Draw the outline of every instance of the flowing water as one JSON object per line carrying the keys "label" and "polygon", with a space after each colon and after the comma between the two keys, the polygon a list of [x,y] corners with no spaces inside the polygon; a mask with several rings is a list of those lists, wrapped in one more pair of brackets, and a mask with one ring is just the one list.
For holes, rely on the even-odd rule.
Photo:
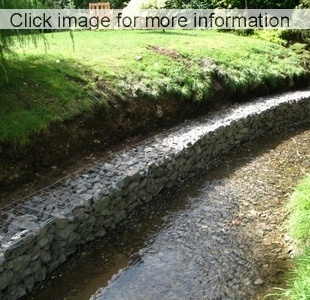
{"label": "flowing water", "polygon": [[261,299],[267,293],[273,292],[273,287],[285,287],[284,278],[291,266],[290,257],[294,250],[290,244],[290,239],[286,236],[284,226],[287,215],[285,204],[294,186],[310,169],[310,132],[309,127],[283,132],[246,145],[240,150],[220,159],[212,170],[202,170],[172,190],[165,191],[151,203],[138,209],[125,221],[107,236],[94,243],[82,247],[79,253],[64,267],[28,297],[28,299],[63,299],[78,300],[89,299],[100,288],[94,299]]}

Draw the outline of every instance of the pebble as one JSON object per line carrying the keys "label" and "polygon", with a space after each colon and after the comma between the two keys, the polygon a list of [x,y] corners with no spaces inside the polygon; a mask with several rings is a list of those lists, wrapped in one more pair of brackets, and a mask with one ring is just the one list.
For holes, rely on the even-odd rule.
{"label": "pebble", "polygon": [[260,278],[259,278],[255,280],[254,283],[256,285],[263,285],[264,284],[264,280],[263,280]]}

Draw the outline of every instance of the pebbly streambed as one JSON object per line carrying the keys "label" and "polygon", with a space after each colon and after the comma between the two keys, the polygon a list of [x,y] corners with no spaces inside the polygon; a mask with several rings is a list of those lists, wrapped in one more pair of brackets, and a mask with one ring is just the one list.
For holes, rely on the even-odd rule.
{"label": "pebbly streambed", "polygon": [[198,176],[197,182],[181,188],[176,193],[178,197],[187,197],[187,207],[171,217],[170,221],[156,236],[154,241],[140,250],[141,258],[135,265],[125,271],[106,288],[98,291],[91,299],[125,299],[129,300],[148,299],[206,299],[210,300],[221,299],[264,299],[263,295],[277,292],[273,288],[285,287],[285,279],[288,275],[290,264],[290,256],[294,250],[284,229],[286,215],[285,204],[294,184],[310,170],[310,132],[309,130],[292,137],[279,145],[274,149],[269,149],[264,153],[255,157],[249,152],[237,165],[230,159],[226,171],[211,179],[210,175]]}
{"label": "pebbly streambed", "polygon": [[65,268],[56,273],[53,278],[28,298],[31,299],[52,299],[85,300],[90,298],[99,287],[106,287],[108,282],[114,277],[108,288],[99,291],[93,299],[262,299],[265,294],[276,292],[273,287],[284,287],[291,256],[294,250],[285,232],[284,224],[287,215],[285,204],[294,186],[310,167],[310,131],[309,128],[289,130],[276,135],[266,137],[263,141],[250,142],[222,159],[212,170],[198,172],[195,176],[167,191],[150,203],[140,208],[121,224],[112,235],[83,248],[77,257]]}
{"label": "pebbly streambed", "polygon": [[[60,181],[21,202],[12,204],[1,212],[1,251],[0,255],[1,269],[0,279],[1,299],[16,299],[23,296],[33,289],[36,283],[42,281],[82,245],[103,235],[121,221],[135,208],[150,201],[164,189],[171,187],[197,169],[210,166],[218,156],[224,154],[237,147],[239,144],[261,136],[274,129],[287,127],[297,122],[305,122],[309,120],[310,104],[308,90],[261,99],[215,115],[188,122],[165,133],[150,139],[134,147],[127,149],[84,169],[68,178]],[[227,206],[220,199],[227,199],[224,193],[219,199],[214,196],[214,201],[224,210],[218,214],[227,217],[226,213],[235,211],[233,198],[238,197],[233,187],[226,186],[225,181],[218,183],[230,191]],[[178,251],[170,253],[170,257],[182,261],[182,255]],[[201,221],[201,229],[207,229],[204,218],[202,214]],[[236,217],[233,225],[239,226],[241,221]],[[189,234],[189,238],[200,240],[197,235]],[[262,279],[256,278],[258,286]],[[216,233],[215,240],[221,239]],[[182,241],[176,239],[175,244]],[[182,227],[178,230],[182,232]]]}

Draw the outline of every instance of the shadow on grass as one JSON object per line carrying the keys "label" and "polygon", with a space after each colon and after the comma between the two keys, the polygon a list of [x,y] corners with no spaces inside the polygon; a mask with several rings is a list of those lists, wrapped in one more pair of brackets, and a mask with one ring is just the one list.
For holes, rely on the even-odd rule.
{"label": "shadow on grass", "polygon": [[88,110],[93,106],[94,102],[104,101],[101,99],[96,98],[94,90],[91,85],[93,80],[87,68],[73,60],[60,60],[51,56],[28,56],[5,61],[3,65],[6,71],[0,71],[0,141],[20,141],[26,139],[29,134],[44,129],[52,121],[68,119],[80,113]]}
{"label": "shadow on grass", "polygon": [[193,31],[180,31],[163,29],[161,30],[149,30],[137,31],[138,34],[151,34],[149,35],[156,34],[161,34],[175,36],[198,36],[198,34]]}

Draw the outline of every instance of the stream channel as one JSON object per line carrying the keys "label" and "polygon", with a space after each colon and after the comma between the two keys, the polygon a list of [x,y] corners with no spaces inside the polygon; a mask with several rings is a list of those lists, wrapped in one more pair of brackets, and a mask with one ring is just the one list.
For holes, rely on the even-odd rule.
{"label": "stream channel", "polygon": [[275,292],[274,287],[285,287],[285,278],[292,266],[290,258],[295,251],[285,231],[285,222],[287,215],[285,205],[295,185],[310,169],[310,128],[309,123],[302,127],[287,130],[241,146],[226,157],[221,157],[211,170],[201,170],[174,188],[161,193],[153,202],[139,208],[104,238],[85,246],[64,266],[32,293],[26,299],[65,299],[69,300],[100,299],[206,299],[210,300],[231,299],[263,299],[264,295]]}

